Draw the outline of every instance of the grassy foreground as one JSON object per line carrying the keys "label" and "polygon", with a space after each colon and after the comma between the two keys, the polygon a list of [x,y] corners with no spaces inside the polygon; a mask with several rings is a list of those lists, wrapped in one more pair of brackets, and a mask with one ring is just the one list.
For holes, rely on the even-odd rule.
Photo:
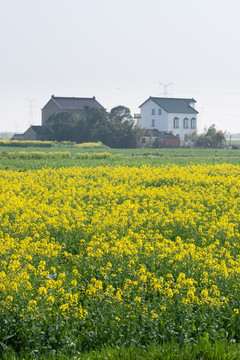
{"label": "grassy foreground", "polygon": [[222,164],[226,163],[235,165],[240,164],[240,150],[224,149],[112,149],[102,146],[91,146],[65,145],[57,144],[50,147],[35,147],[31,146],[22,148],[9,146],[0,147],[0,169],[10,170],[8,169],[23,171],[40,169],[44,167],[51,168],[55,168],[79,166],[83,167],[110,166],[124,165],[125,166],[140,166],[144,165],[157,166],[173,164],[173,165],[186,166],[192,164]]}
{"label": "grassy foreground", "polygon": [[71,359],[80,360],[238,360],[240,357],[240,346],[237,344],[230,344],[225,341],[213,343],[202,340],[194,344],[187,344],[180,346],[176,343],[166,343],[160,346],[152,345],[145,347],[131,347],[117,346],[113,348],[111,347],[103,347],[102,349],[90,351],[85,353],[73,356],[70,356],[66,354],[57,354],[57,352],[49,355],[42,355],[39,357],[37,353],[31,355],[27,354],[19,356],[8,350],[2,358],[4,360],[15,360],[19,359],[24,360],[33,360],[40,357],[43,360],[73,360]]}

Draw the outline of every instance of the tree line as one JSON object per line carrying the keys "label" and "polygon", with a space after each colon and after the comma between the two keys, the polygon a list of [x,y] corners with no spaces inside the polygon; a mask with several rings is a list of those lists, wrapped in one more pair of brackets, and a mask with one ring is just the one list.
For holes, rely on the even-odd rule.
{"label": "tree line", "polygon": [[138,139],[140,137],[141,131],[135,124],[135,122],[130,112],[129,108],[120,105],[120,106],[115,107],[108,113],[105,109],[91,108],[86,107],[81,115],[74,115],[69,112],[63,112],[56,114],[50,116],[47,121],[47,126],[49,134],[49,140],[58,141],[72,141],[77,143],[88,142],[95,142],[99,141],[108,146],[114,148],[136,148]]}
{"label": "tree line", "polygon": [[203,133],[198,135],[196,132],[187,136],[188,139],[193,141],[194,144],[199,147],[210,148],[223,148],[226,143],[226,138],[224,132],[221,130],[217,130],[215,124],[213,124],[207,129],[205,129]]}
{"label": "tree line", "polygon": [[[82,113],[74,115],[70,112],[62,112],[50,116],[47,121],[46,126],[48,136],[48,140],[57,141],[70,141],[78,143],[87,142],[102,142],[103,144],[112,148],[136,148],[140,137],[144,135],[145,130],[140,128],[136,125],[129,108],[121,105],[115,107],[109,112],[102,108],[86,107]],[[225,145],[226,141],[225,135],[222,130],[217,130],[215,125],[213,124],[201,134],[199,135],[195,132],[186,136],[186,140],[190,140],[198,147],[213,148],[222,147]]]}

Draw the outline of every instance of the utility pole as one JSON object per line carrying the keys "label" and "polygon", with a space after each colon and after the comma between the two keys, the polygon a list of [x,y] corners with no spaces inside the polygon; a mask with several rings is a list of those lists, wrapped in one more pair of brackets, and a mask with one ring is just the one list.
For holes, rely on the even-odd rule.
{"label": "utility pole", "polygon": [[28,103],[29,101],[28,110],[28,118],[29,126],[32,125],[33,125],[33,116],[35,105],[34,107],[33,102],[36,100],[34,99],[27,99]]}
{"label": "utility pole", "polygon": [[167,83],[163,83],[159,81],[159,83],[162,87],[163,85],[163,93],[164,97],[168,97],[168,87],[173,84],[171,83],[173,82],[169,83],[165,84]]}

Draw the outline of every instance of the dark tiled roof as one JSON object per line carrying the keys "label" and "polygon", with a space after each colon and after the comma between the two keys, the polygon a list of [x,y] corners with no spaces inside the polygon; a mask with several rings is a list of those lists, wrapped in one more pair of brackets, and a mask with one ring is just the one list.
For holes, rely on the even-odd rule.
{"label": "dark tiled roof", "polygon": [[165,134],[161,134],[160,137],[165,138],[163,139],[169,138],[173,139],[178,138],[179,140],[179,137],[175,135],[168,133],[163,133]]}
{"label": "dark tiled roof", "polygon": [[63,97],[58,97],[52,96],[52,99],[64,110],[82,110],[87,107],[91,107],[102,108],[103,110],[103,106],[94,98],[96,97],[91,98],[87,98]]}
{"label": "dark tiled roof", "polygon": [[144,136],[152,136],[156,137],[160,135],[161,134],[159,130],[157,129],[146,129],[145,133],[144,131]]}
{"label": "dark tiled roof", "polygon": [[176,138],[176,136],[171,133],[167,132],[160,131],[157,129],[146,129],[146,131],[145,131],[143,136],[150,136],[164,138],[164,139],[167,138]]}
{"label": "dark tiled roof", "polygon": [[32,125],[31,127],[36,133],[36,134],[40,135],[44,135],[48,133],[48,129],[46,127],[42,126],[38,126]]}
{"label": "dark tiled roof", "polygon": [[197,101],[193,99],[175,98],[165,98],[153,97],[149,97],[149,99],[143,103],[140,107],[144,104],[149,100],[153,101],[167,112],[170,113],[183,113],[196,114],[199,112],[189,105],[190,103],[194,103]]}

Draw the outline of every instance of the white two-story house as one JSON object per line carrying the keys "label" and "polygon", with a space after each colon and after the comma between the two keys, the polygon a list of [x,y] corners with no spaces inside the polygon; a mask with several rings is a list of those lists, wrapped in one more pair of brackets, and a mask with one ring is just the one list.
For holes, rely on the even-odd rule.
{"label": "white two-story house", "polygon": [[138,124],[141,128],[150,129],[156,129],[161,132],[170,133],[176,136],[179,136],[181,142],[184,142],[187,134],[191,134],[195,131],[197,131],[197,117],[198,111],[194,109],[196,101],[194,99],[172,98],[168,98],[150,97],[140,106],[141,112],[140,117],[138,120]]}

